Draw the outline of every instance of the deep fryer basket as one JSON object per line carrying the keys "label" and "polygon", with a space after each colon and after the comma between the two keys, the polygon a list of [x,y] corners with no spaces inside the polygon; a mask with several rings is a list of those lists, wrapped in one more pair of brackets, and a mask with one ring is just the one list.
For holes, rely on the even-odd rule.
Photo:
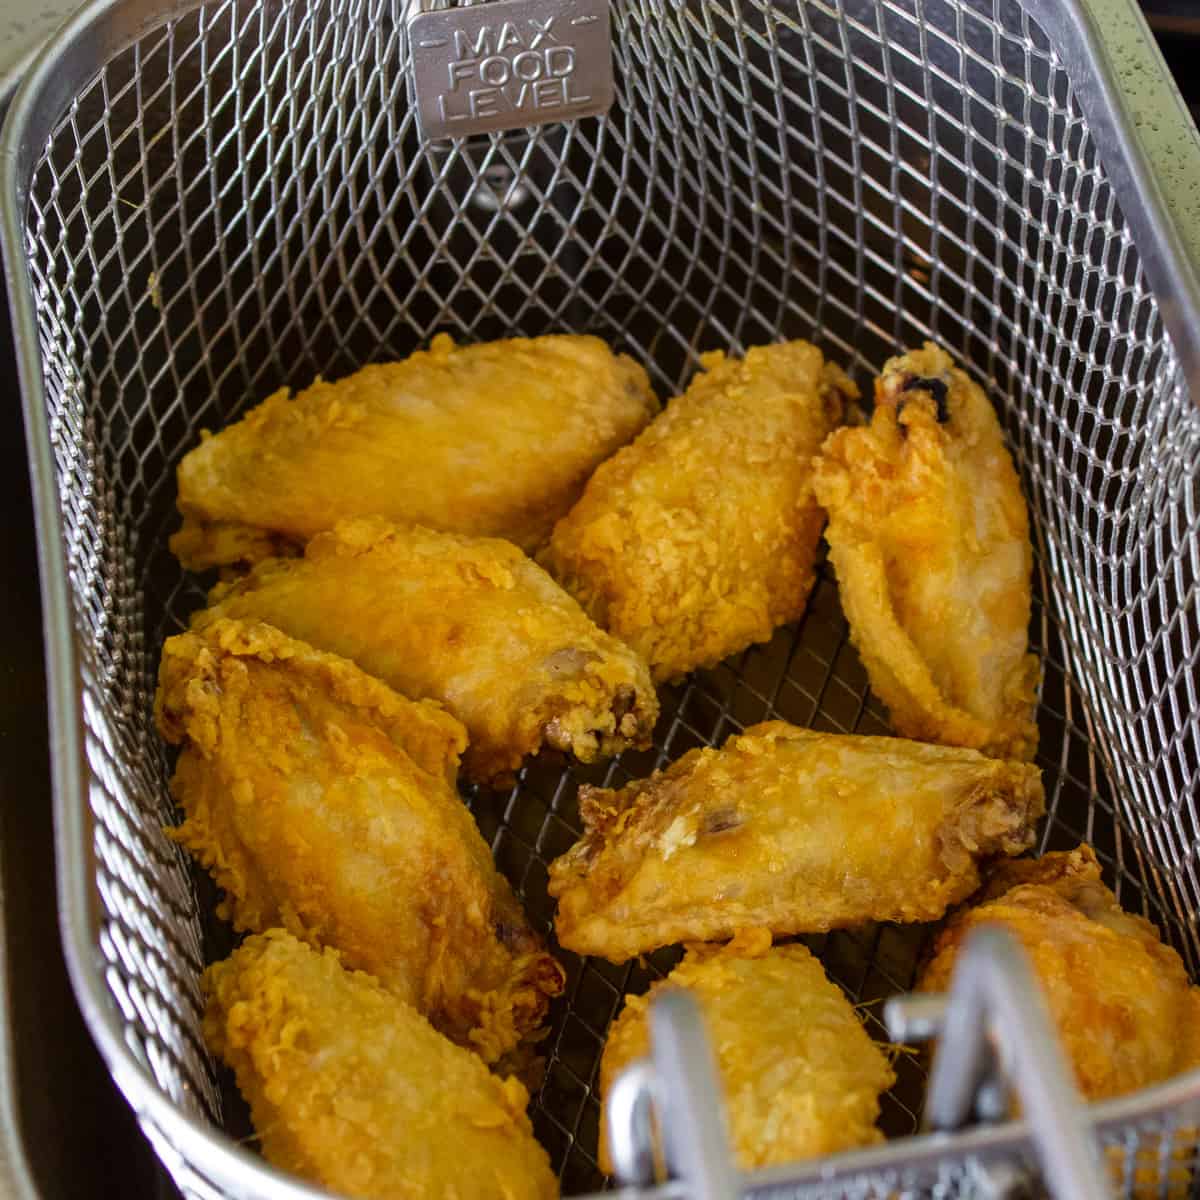
{"label": "deep fryer basket", "polygon": [[[318,1194],[271,1170],[244,1144],[244,1115],[199,1040],[199,969],[231,943],[205,916],[212,897],[160,829],[173,818],[165,784],[170,767],[149,718],[159,646],[204,595],[164,550],[173,522],[174,466],[204,428],[217,427],[275,388],[408,353],[441,329],[466,340],[567,329],[598,334],[645,361],[664,396],[682,385],[704,349],[812,337],[864,382],[887,354],[932,336],[987,386],[1001,412],[1031,508],[1037,566],[1033,641],[1045,664],[1039,715],[1049,810],[1042,849],[1092,841],[1126,907],[1155,919],[1195,973],[1200,968],[1196,581],[1200,420],[1188,394],[1200,399],[1200,146],[1130,0],[615,0],[610,9],[615,100],[606,117],[425,144],[413,120],[403,0],[101,1],[87,5],[42,55],[14,102],[4,133],[0,206],[37,506],[47,632],[61,920],[69,964],[87,1023],[173,1177],[189,1197],[299,1198]],[[502,865],[539,923],[551,927],[545,865],[574,839],[579,780],[617,784],[767,716],[833,730],[886,731],[846,635],[831,575],[824,572],[803,621],[717,669],[666,690],[654,751],[588,769],[532,763],[509,793],[467,796]],[[918,1062],[903,1058],[883,1122],[896,1141],[822,1164],[773,1169],[746,1182],[776,1196],[969,1195],[992,1164],[1027,1160],[1027,1132],[1017,1123],[941,1138],[915,1137],[922,1082]],[[670,966],[670,952],[623,968],[568,958],[570,991],[555,1015],[534,1123],[569,1191],[594,1189],[598,1050],[621,995]],[[1091,1110],[1131,1193],[1154,1194],[1191,1165],[1195,1139],[1178,1134],[1200,1118],[1198,1074]],[[924,931],[881,927],[809,940],[872,1023],[880,1000],[910,986]]]}

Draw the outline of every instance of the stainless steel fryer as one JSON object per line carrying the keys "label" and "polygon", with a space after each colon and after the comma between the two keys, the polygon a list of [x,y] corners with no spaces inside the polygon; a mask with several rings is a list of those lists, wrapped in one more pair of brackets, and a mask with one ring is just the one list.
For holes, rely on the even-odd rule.
{"label": "stainless steel fryer", "polygon": [[[245,1111],[199,1040],[198,971],[232,942],[210,918],[212,892],[165,837],[168,761],[149,720],[159,646],[204,596],[169,557],[176,461],[198,439],[274,389],[408,353],[440,329],[467,340],[566,329],[599,334],[646,363],[664,396],[687,379],[701,350],[810,337],[864,382],[887,354],[932,336],[989,388],[1008,431],[1032,513],[1037,564],[1033,643],[1043,659],[1040,756],[1050,809],[1042,849],[1092,841],[1126,907],[1155,919],[1195,973],[1200,970],[1197,668],[1200,469],[1200,401],[1200,144],[1129,0],[617,0],[610,7],[614,102],[605,116],[429,142],[416,125],[406,7],[398,0],[97,1],[84,8],[40,58],[14,102],[4,133],[0,209],[37,503],[51,696],[61,925],[79,1002],[106,1060],[166,1164],[188,1197],[296,1198],[318,1194],[270,1170],[248,1146]],[[769,715],[828,730],[887,730],[847,638],[831,573],[823,574],[803,621],[726,664],[667,689],[654,751],[588,769],[534,762],[509,793],[468,796],[486,837],[536,920],[550,928],[545,865],[575,838],[578,781],[619,783]],[[887,1146],[745,1180],[762,1195],[801,1197],[980,1194],[994,1166],[1029,1162],[1029,1132],[1018,1122],[949,1136],[916,1136],[924,1081],[917,1060],[904,1058],[884,1112]],[[571,1193],[597,1189],[595,1073],[605,1028],[626,990],[642,988],[675,960],[669,950],[624,968],[570,958],[568,999],[557,1008],[534,1124]],[[1194,1164],[1200,1073],[1090,1111],[1133,1195],[1169,1195]],[[808,939],[834,977],[876,1022],[882,1000],[908,987],[928,930],[885,926]]]}

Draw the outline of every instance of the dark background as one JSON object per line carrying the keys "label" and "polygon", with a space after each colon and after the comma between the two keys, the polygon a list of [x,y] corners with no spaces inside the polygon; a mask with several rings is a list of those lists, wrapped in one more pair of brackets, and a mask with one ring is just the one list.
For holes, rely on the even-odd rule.
{"label": "dark background", "polygon": [[[76,1010],[62,958],[55,914],[53,853],[41,625],[31,503],[8,311],[0,298],[0,513],[0,752],[0,919],[2,926],[1,1016],[10,1023],[17,1129],[6,1131],[10,1155],[25,1163],[39,1196],[51,1200],[150,1200],[173,1196],[125,1103],[111,1083]],[[1200,0],[1144,0],[1143,7],[1196,120],[1200,115]]]}
{"label": "dark background", "polygon": [[1200,125],[1200,0],[1142,0],[1142,7],[1157,37],[1161,49],[1196,122]]}

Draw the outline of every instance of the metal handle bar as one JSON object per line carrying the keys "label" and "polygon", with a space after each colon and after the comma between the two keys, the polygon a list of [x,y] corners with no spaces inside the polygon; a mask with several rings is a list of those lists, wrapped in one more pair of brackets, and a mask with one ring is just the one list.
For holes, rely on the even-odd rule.
{"label": "metal handle bar", "polygon": [[731,1200],[740,1195],[737,1173],[732,1163],[723,1115],[717,1071],[697,1003],[685,990],[669,989],[654,999],[649,1008],[651,1058],[634,1061],[617,1079],[605,1104],[609,1152],[615,1178],[620,1184],[645,1186],[655,1182],[654,1123],[656,1117],[667,1167],[684,1185],[689,1200]]}
{"label": "metal handle bar", "polygon": [[969,1122],[982,1092],[989,1108],[995,1110],[995,1072],[998,1054],[1006,1076],[1020,1100],[1045,1177],[1056,1200],[1107,1200],[1112,1194],[1084,1119],[1082,1106],[1037,981],[1018,942],[1000,927],[982,927],[970,935],[954,972],[948,997],[922,996],[893,998],[885,1007],[885,1019],[891,1038],[900,1041],[922,1040],[935,1035],[939,1038],[930,1078],[925,1117],[926,1125],[939,1130],[954,1130]]}

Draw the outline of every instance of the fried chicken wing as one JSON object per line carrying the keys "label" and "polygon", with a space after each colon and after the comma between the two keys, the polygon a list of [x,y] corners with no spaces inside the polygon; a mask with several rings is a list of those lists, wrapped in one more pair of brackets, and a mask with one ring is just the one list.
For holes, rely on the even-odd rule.
{"label": "fried chicken wing", "polygon": [[[884,1053],[870,1038],[843,992],[827,979],[820,963],[800,944],[772,947],[770,933],[756,929],[742,934],[726,947],[693,946],[667,978],[654,984],[647,995],[626,997],[624,1009],[609,1031],[600,1067],[601,1090],[605,1096],[624,1067],[649,1053],[647,1010],[655,994],[666,987],[687,988],[698,1002],[718,1067],[731,1145],[739,1165],[746,1170],[816,1157],[884,1140],[875,1123],[879,1114],[879,1097],[896,1079]],[[602,1135],[602,1165],[605,1169],[607,1139]]]}
{"label": "fried chicken wing", "polygon": [[405,695],[438,699],[466,725],[470,741],[462,762],[466,773],[480,783],[502,779],[545,744],[586,761],[648,742],[659,708],[646,666],[631,650],[593,625],[575,602],[515,546],[501,540],[469,538],[415,527],[397,527],[379,519],[356,519],[312,539],[302,559],[268,560],[231,585],[218,585],[210,597],[211,607],[192,618],[195,629],[223,616],[263,620],[312,645],[346,656]]}
{"label": "fried chicken wing", "polygon": [[815,495],[830,517],[826,536],[853,642],[867,668],[872,688],[888,706],[895,731],[907,737],[973,748],[995,757],[1032,759],[1038,741],[1034,713],[1038,660],[1028,652],[1032,559],[1026,508],[996,415],[983,391],[939,349],[928,343],[925,348],[888,361],[876,384],[874,413],[869,426],[837,430],[826,442],[814,466]]}
{"label": "fried chicken wing", "polygon": [[282,926],[315,945],[337,947],[348,967],[366,969],[455,1040],[493,1062],[539,1031],[551,997],[561,992],[564,975],[526,919],[453,785],[459,753],[467,741],[461,725],[433,702],[406,700],[344,659],[316,651],[268,626],[223,620],[166,641],[156,706],[159,727],[169,742],[183,745],[171,790],[188,819],[172,834],[209,869],[226,896],[217,912],[243,931]]}
{"label": "fried chicken wing", "polygon": [[674,678],[769,638],[776,627],[801,616],[814,580],[814,562],[824,518],[812,496],[810,462],[827,433],[841,421],[844,399],[857,394],[853,384],[813,346],[800,341],[751,349],[742,360],[715,352],[703,357],[703,371],[633,443],[597,469],[576,506],[557,524],[543,561],[597,622],[645,656],[657,681]]}
{"label": "fried chicken wing", "polygon": [[339,1194],[369,1200],[553,1200],[558,1190],[546,1153],[535,1140],[525,1109],[530,1097],[519,1081],[495,1077],[476,1057],[442,1037],[417,1012],[367,974],[345,970],[332,950],[316,951],[280,929],[249,938],[230,958],[208,969],[204,979],[207,1002],[203,1033],[211,1049],[234,1070],[240,1090],[248,1102],[264,1155],[271,1163]]}
{"label": "fried chicken wing", "polygon": [[821,931],[877,920],[909,922],[935,920],[978,887],[980,862],[1029,848],[1045,804],[1039,773],[1033,766],[990,760],[973,751],[884,738],[821,734],[772,721],[730,738],[721,750],[695,749],[662,771],[615,792],[586,786],[579,791],[585,831],[579,842],[550,866],[550,894],[558,898],[557,937],[565,948],[618,961],[676,942],[726,939],[745,928],[762,927],[778,935]]}
{"label": "fried chicken wing", "polygon": [[1162,943],[1157,929],[1146,919],[1123,912],[1112,892],[1102,883],[1100,865],[1089,845],[1068,853],[1050,853],[1038,860],[1009,863],[999,869],[971,905],[953,916],[936,941],[932,957],[919,982],[920,990],[946,990],[960,948],[970,930],[983,923],[1000,923],[1020,940],[1040,981],[1082,1094],[1089,1099],[1104,1099],[1133,1092],[1200,1064],[1200,989],[1192,986],[1178,953]]}
{"label": "fried chicken wing", "polygon": [[377,515],[461,534],[506,537],[530,551],[546,539],[555,521],[573,504],[593,468],[640,431],[659,409],[644,369],[592,336],[549,336],[456,347],[447,335],[438,335],[428,349],[400,362],[371,365],[334,384],[320,380],[294,397],[282,388],[229,428],[206,438],[183,458],[178,470],[178,505],[185,522],[170,547],[188,569],[258,560],[328,529],[342,518]]}

